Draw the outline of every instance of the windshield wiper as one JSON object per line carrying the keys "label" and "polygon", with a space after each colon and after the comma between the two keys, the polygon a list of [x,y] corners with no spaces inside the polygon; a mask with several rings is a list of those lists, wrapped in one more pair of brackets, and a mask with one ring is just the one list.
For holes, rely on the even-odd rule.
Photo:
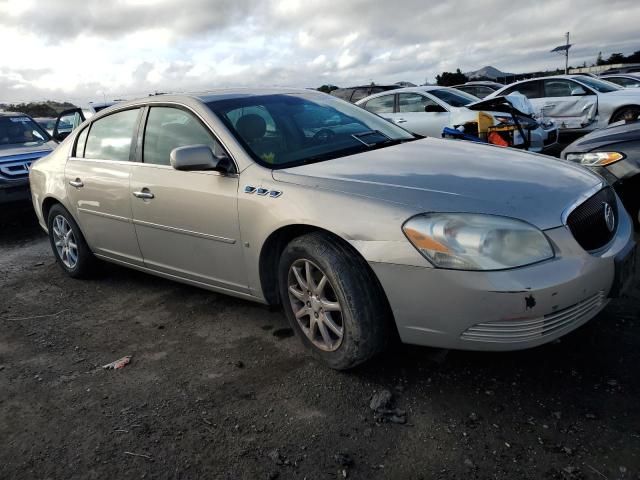
{"label": "windshield wiper", "polygon": [[[362,132],[353,134],[351,136],[366,146],[371,147],[383,143],[385,143],[392,140],[390,137],[381,132],[377,130],[370,130]],[[385,138],[382,142],[378,141],[379,142],[367,142],[364,138],[372,135],[377,135],[381,136]]]}

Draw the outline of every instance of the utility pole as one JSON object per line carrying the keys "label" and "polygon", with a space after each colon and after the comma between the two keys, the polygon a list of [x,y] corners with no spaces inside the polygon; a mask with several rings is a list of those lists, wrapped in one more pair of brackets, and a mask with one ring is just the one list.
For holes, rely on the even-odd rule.
{"label": "utility pole", "polygon": [[564,52],[565,56],[565,74],[568,74],[568,68],[569,50],[572,45],[569,43],[570,37],[570,32],[566,32],[565,37],[566,37],[566,41],[565,45],[561,45],[554,48],[551,52]]}
{"label": "utility pole", "polygon": [[569,53],[570,43],[569,45],[570,32],[566,32],[566,40],[565,59],[565,75],[568,75],[568,65]]}

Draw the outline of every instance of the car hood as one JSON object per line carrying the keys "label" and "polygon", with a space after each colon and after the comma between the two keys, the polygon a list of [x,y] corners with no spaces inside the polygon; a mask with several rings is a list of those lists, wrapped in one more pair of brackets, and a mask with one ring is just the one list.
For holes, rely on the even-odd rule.
{"label": "car hood", "polygon": [[46,143],[40,143],[26,146],[24,145],[0,145],[0,159],[4,160],[8,157],[18,157],[27,156],[31,158],[36,158],[47,155],[53,151],[57,145],[55,142],[51,141]]}
{"label": "car hood", "polygon": [[588,191],[603,182],[600,178],[583,167],[549,157],[521,152],[516,150],[459,141],[428,138],[394,146],[308,165],[272,171],[276,181],[298,184],[312,189],[322,188],[409,206],[417,212],[469,212],[499,215],[522,219],[542,229],[548,229],[562,225],[562,213]]}
{"label": "car hood", "polygon": [[576,140],[565,148],[562,153],[563,158],[569,153],[577,153],[588,152],[606,145],[619,143],[621,142],[636,141],[640,140],[640,120],[636,122],[614,126],[597,130]]}

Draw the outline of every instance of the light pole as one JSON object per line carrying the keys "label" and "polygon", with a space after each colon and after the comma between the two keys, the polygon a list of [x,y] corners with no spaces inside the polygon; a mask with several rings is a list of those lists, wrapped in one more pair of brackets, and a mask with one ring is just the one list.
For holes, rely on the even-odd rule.
{"label": "light pole", "polygon": [[551,52],[564,52],[565,56],[565,74],[568,74],[568,66],[569,50],[572,45],[569,43],[570,37],[570,32],[566,32],[565,36],[566,38],[566,44],[555,47]]}

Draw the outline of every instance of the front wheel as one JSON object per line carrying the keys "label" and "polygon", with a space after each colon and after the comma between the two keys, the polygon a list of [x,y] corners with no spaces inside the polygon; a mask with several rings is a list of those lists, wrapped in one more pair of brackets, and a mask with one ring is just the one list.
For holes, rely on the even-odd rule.
{"label": "front wheel", "polygon": [[610,123],[613,123],[624,120],[634,121],[638,119],[640,115],[640,107],[635,106],[626,107],[622,108],[614,113],[614,114],[611,118]]}
{"label": "front wheel", "polygon": [[380,287],[366,263],[339,240],[327,234],[316,232],[296,238],[286,247],[281,257],[279,267],[279,287],[284,310],[293,328],[313,356],[335,369],[345,369],[353,367],[367,360],[384,348],[389,326],[389,310]]}
{"label": "front wheel", "polygon": [[77,224],[69,212],[61,204],[56,204],[50,209],[47,221],[50,243],[58,264],[62,267],[68,275],[74,278],[84,278],[90,276],[95,270],[96,260],[89,248]]}

